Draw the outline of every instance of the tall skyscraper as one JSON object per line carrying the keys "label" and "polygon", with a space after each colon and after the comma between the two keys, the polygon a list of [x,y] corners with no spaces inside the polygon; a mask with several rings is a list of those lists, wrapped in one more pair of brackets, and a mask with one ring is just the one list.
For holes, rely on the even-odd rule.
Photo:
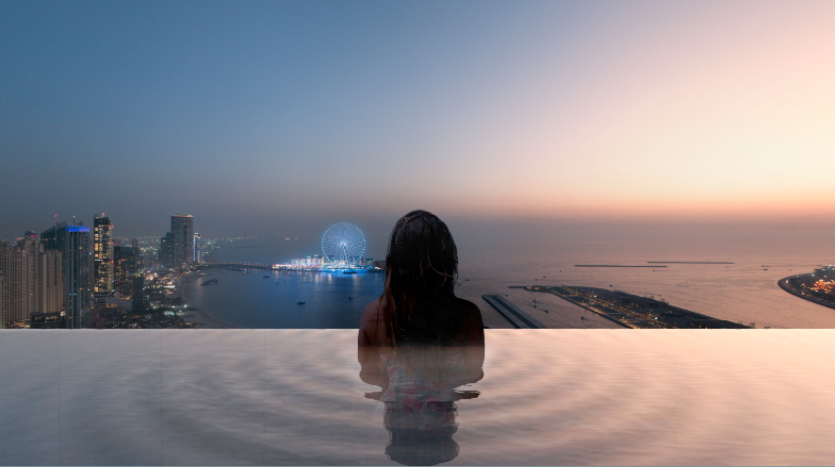
{"label": "tall skyscraper", "polygon": [[41,242],[47,250],[58,251],[62,253],[62,269],[64,281],[64,304],[65,314],[68,319],[68,328],[80,328],[85,326],[91,305],[90,300],[92,291],[90,281],[91,255],[89,233],[89,228],[77,224],[68,225],[62,222],[42,233]]}
{"label": "tall skyscraper", "polygon": [[43,245],[39,244],[40,251],[39,279],[38,288],[40,295],[38,302],[38,313],[52,313],[63,309],[65,304],[65,284],[64,273],[62,272],[63,262],[63,253],[58,251],[47,251],[43,249]]}
{"label": "tall skyscraper", "polygon": [[176,267],[180,267],[184,264],[193,264],[193,244],[194,238],[193,215],[175,215],[171,217],[171,232],[174,236],[174,262]]}
{"label": "tall skyscraper", "polygon": [[194,233],[194,262],[198,264],[202,263],[202,241],[200,233]]}
{"label": "tall skyscraper", "polygon": [[2,323],[25,322],[35,313],[50,313],[58,311],[64,306],[63,294],[64,286],[61,269],[62,253],[57,251],[46,251],[33,232],[28,233],[14,244],[7,242],[0,242],[0,273],[3,277],[3,282],[0,288],[0,306],[3,310]]}
{"label": "tall skyscraper", "polygon": [[160,238],[159,261],[162,267],[171,268],[175,267],[175,238],[173,233],[169,232],[165,236]]}
{"label": "tall skyscraper", "polygon": [[112,224],[109,218],[103,214],[94,216],[94,235],[93,239],[94,243],[93,255],[94,267],[94,291],[97,303],[99,302],[103,303],[106,296],[113,288],[113,275],[114,271],[112,237]]}
{"label": "tall skyscraper", "polygon": [[5,325],[6,321],[4,310],[4,305],[2,297],[3,290],[4,278],[2,272],[0,272],[0,329],[5,329]]}
{"label": "tall skyscraper", "polygon": [[[61,222],[52,227],[41,234],[41,242],[46,250],[48,250],[64,252],[66,245],[66,240],[67,226],[66,222]],[[62,266],[62,271],[65,270],[65,262]]]}
{"label": "tall skyscraper", "polygon": [[35,307],[34,299],[38,295],[34,293],[35,281],[35,266],[38,262],[33,259],[34,253],[30,247],[31,243],[21,239],[15,244],[7,242],[0,242],[0,269],[5,279],[2,295],[7,323],[21,322],[28,318],[28,315],[34,311]]}
{"label": "tall skyscraper", "polygon": [[86,327],[91,306],[90,300],[91,294],[90,273],[90,259],[91,253],[90,248],[89,227],[74,224],[66,227],[65,262],[65,285],[67,299],[66,308],[66,314],[69,319],[69,328],[76,329]]}
{"label": "tall skyscraper", "polygon": [[115,288],[122,297],[129,297],[133,292],[133,278],[141,273],[138,249],[132,247],[116,246],[113,253],[114,259],[114,284]]}

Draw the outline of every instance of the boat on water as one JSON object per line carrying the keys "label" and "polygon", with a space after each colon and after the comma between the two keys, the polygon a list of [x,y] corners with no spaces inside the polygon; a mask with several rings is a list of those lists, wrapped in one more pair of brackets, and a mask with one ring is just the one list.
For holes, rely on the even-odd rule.
{"label": "boat on water", "polygon": [[353,298],[352,294],[351,296],[348,297],[349,300],[352,300]]}
{"label": "boat on water", "polygon": [[297,305],[303,305],[306,303],[303,301],[297,301]]}
{"label": "boat on water", "polygon": [[352,269],[348,269],[344,271],[343,270],[343,274],[356,274],[358,273],[354,270]]}
{"label": "boat on water", "polygon": [[267,275],[264,275],[263,278],[268,278],[271,276]]}

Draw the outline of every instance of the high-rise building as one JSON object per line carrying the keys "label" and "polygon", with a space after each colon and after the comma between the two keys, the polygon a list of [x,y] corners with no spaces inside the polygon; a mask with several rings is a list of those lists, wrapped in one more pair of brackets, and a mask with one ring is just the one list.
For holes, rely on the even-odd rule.
{"label": "high-rise building", "polygon": [[[44,246],[45,250],[48,250],[64,252],[66,247],[66,240],[67,226],[66,222],[61,222],[52,227],[41,234],[41,242]],[[62,266],[62,271],[65,271],[65,262]]]}
{"label": "high-rise building", "polygon": [[133,292],[133,278],[140,273],[139,254],[138,249],[131,247],[118,246],[114,248],[114,284],[115,288],[122,297],[129,297]]}
{"label": "high-rise building", "polygon": [[65,263],[65,287],[67,299],[66,306],[66,314],[69,320],[68,327],[75,329],[86,327],[90,309],[91,288],[89,271],[91,254],[90,247],[89,228],[81,225],[66,226]]}
{"label": "high-rise building", "polygon": [[34,264],[38,263],[32,260],[33,253],[29,247],[29,243],[24,240],[19,240],[16,245],[5,241],[0,243],[0,269],[5,279],[1,298],[4,302],[5,318],[8,323],[23,322],[35,308],[34,301]]}
{"label": "high-rise building", "polygon": [[90,280],[91,256],[89,240],[89,228],[79,224],[68,225],[64,221],[49,229],[41,234],[41,242],[46,250],[57,251],[62,254],[61,260],[64,283],[63,292],[63,304],[67,321],[67,327],[72,328],[84,327],[90,309],[91,287]]}
{"label": "high-rise building", "polygon": [[160,238],[159,261],[162,267],[171,268],[176,267],[175,256],[175,237],[173,233],[169,232],[165,236]]}
{"label": "high-rise building", "polygon": [[39,297],[37,303],[37,312],[42,313],[52,313],[63,309],[65,304],[65,284],[64,273],[62,272],[63,262],[63,253],[58,251],[46,251],[41,244],[37,244],[39,251],[38,255],[39,259],[38,274],[38,289]]}
{"label": "high-rise building", "polygon": [[202,263],[202,241],[200,233],[194,233],[194,262],[198,264]]}
{"label": "high-rise building", "polygon": [[2,322],[7,323],[23,322],[30,319],[32,313],[49,313],[60,311],[64,304],[63,297],[64,284],[61,269],[62,253],[57,251],[45,251],[43,245],[37,239],[37,234],[28,232],[25,236],[14,244],[7,242],[0,242],[0,273],[3,277],[3,282],[0,288],[0,307],[3,311]]}
{"label": "high-rise building", "polygon": [[109,218],[103,214],[94,216],[93,254],[94,268],[94,291],[97,303],[103,303],[105,298],[113,288],[114,271],[112,237],[112,224]]}
{"label": "high-rise building", "polygon": [[4,300],[2,299],[4,278],[1,270],[0,272],[0,329],[5,329],[5,325],[6,321],[4,310]]}
{"label": "high-rise building", "polygon": [[180,267],[184,264],[193,264],[193,244],[194,238],[193,215],[175,215],[171,217],[171,232],[174,236],[174,262],[176,267]]}

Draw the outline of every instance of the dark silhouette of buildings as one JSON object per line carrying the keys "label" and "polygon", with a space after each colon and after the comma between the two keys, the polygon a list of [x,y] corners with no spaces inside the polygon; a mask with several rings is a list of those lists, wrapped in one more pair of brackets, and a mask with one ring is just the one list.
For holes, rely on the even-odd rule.
{"label": "dark silhouette of buildings", "polygon": [[132,312],[139,313],[149,310],[150,306],[150,297],[145,287],[145,281],[144,274],[136,276],[132,278]]}
{"label": "dark silhouette of buildings", "polygon": [[159,262],[163,267],[172,268],[176,266],[175,257],[175,239],[173,233],[170,232],[160,239]]}
{"label": "dark silhouette of buildings", "polygon": [[31,316],[30,328],[35,329],[54,329],[65,328],[66,320],[59,311],[55,313],[36,313]]}
{"label": "dark silhouette of buildings", "polygon": [[132,295],[133,291],[133,278],[137,275],[142,273],[138,249],[133,247],[117,246],[113,248],[114,268],[114,287],[122,297],[127,297]]}

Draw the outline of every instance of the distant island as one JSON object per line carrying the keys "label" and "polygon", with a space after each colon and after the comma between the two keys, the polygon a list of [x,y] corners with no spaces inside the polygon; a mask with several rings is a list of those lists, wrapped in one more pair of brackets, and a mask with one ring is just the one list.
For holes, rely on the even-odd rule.
{"label": "distant island", "polygon": [[577,305],[628,328],[641,329],[741,329],[756,327],[752,322],[750,326],[716,318],[673,306],[664,301],[630,294],[624,292],[590,287],[563,286],[513,286],[509,288],[519,288],[535,292],[550,293]]}
{"label": "distant island", "polygon": [[607,268],[665,268],[668,266],[658,266],[636,265],[604,265],[606,264],[596,265],[580,264],[578,265],[574,265],[574,267],[584,267]]}
{"label": "distant island", "polygon": [[736,263],[731,262],[702,261],[648,261],[647,264],[695,264],[718,265],[732,265]]}
{"label": "distant island", "polygon": [[835,265],[815,269],[813,273],[790,276],[779,280],[778,285],[785,291],[800,298],[831,308],[835,308]]}

